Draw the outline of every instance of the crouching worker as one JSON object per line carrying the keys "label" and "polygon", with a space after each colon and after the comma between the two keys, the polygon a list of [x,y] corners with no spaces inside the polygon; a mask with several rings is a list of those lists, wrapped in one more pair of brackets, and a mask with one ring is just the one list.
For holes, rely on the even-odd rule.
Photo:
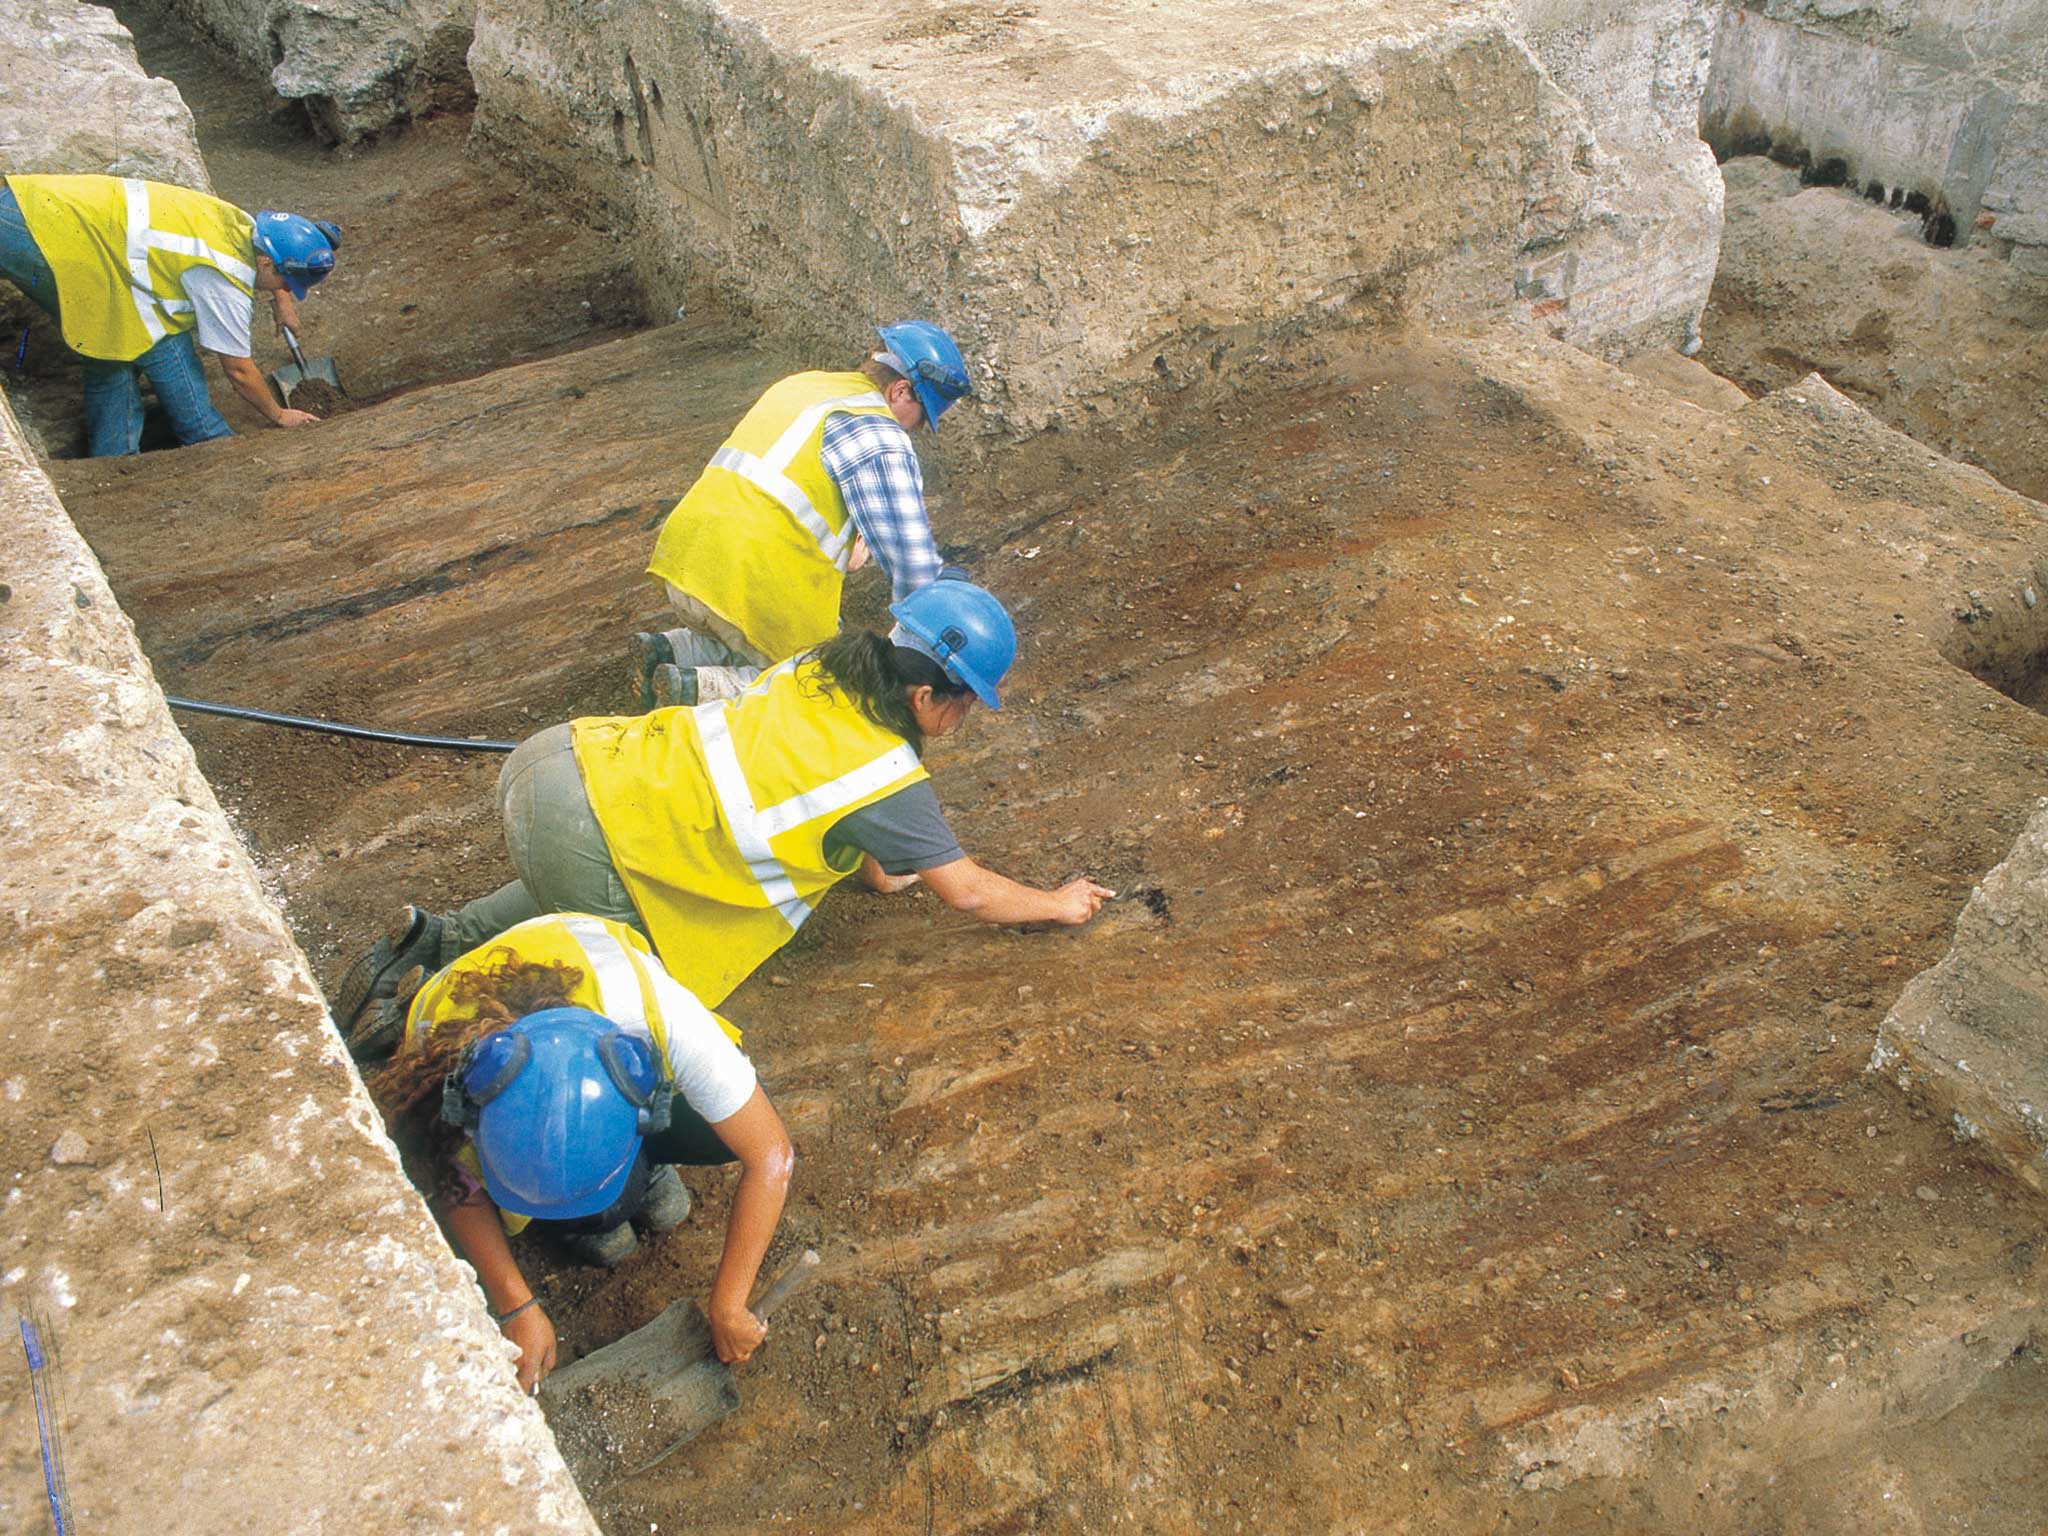
{"label": "crouching worker", "polygon": [[712,1007],[793,937],[831,886],[857,870],[876,891],[897,891],[919,879],[950,907],[990,923],[1087,923],[1114,893],[1082,876],[1052,890],[1015,882],[968,857],[948,827],[921,757],[927,740],[959,729],[977,698],[992,709],[1017,647],[1014,627],[998,599],[977,585],[947,576],[895,604],[899,642],[868,632],[847,633],[772,670],[737,698],[627,717],[581,719],[540,732],[511,753],[499,778],[500,810],[517,879],[445,917],[405,907],[386,935],[356,961],[336,991],[335,1016],[345,1030],[414,962],[431,967],[542,911],[590,911],[647,933],[671,974]]}
{"label": "crouching worker", "polygon": [[682,627],[634,636],[634,676],[641,710],[732,697],[771,665],[829,638],[839,630],[842,580],[873,555],[890,582],[895,602],[935,580],[941,567],[924,500],[922,470],[909,433],[921,427],[936,432],[940,415],[972,391],[965,360],[951,337],[935,323],[913,320],[879,328],[881,348],[849,372],[805,372],[778,382],[750,409],[664,524],[647,570],[665,589]]}
{"label": "crouching worker", "polygon": [[195,345],[218,354],[229,384],[272,426],[290,428],[316,424],[319,417],[278,404],[252,354],[253,310],[258,294],[270,302],[279,329],[300,327],[296,303],[333,270],[341,233],[334,224],[272,210],[250,214],[208,194],[162,183],[100,175],[17,175],[0,187],[0,271],[58,322],[66,345],[82,359],[89,455],[96,457],[137,453],[145,420],[137,374],[148,378],[179,442],[188,445],[233,434],[212,401]]}
{"label": "crouching worker", "polygon": [[402,1045],[368,1086],[454,1243],[475,1270],[502,1332],[519,1346],[518,1379],[531,1394],[555,1364],[556,1332],[513,1258],[508,1237],[540,1221],[586,1262],[614,1266],[634,1251],[634,1221],[657,1233],[686,1218],[691,1200],[673,1165],[742,1164],[721,1258],[706,1309],[717,1354],[729,1364],[749,1359],[767,1332],[745,1304],[780,1217],[794,1163],[790,1141],[730,1026],[674,981],[631,929],[595,917],[564,913],[521,923],[426,981],[414,974]]}

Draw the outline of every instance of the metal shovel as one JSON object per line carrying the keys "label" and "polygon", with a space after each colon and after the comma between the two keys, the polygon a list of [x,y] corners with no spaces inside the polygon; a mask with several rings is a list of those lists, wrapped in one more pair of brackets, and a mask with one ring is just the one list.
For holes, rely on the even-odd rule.
{"label": "metal shovel", "polygon": [[281,331],[295,362],[272,372],[268,377],[278,390],[283,403],[289,405],[292,391],[305,382],[321,382],[327,384],[344,397],[347,393],[337,375],[334,359],[328,356],[308,360],[301,351],[296,337],[289,326],[282,326]]}
{"label": "metal shovel", "polygon": [[[580,1486],[588,1491],[651,1469],[740,1406],[733,1369],[717,1359],[708,1323],[693,1300],[677,1300],[641,1328],[549,1375],[540,1386],[539,1399],[565,1459]],[[817,1251],[807,1249],[784,1269],[749,1307],[765,1323],[777,1307],[811,1279],[820,1263]]]}

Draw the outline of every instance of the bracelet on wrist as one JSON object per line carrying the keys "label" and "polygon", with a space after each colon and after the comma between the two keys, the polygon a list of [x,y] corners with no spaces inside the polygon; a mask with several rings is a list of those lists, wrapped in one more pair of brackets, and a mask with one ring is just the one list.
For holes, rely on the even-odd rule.
{"label": "bracelet on wrist", "polygon": [[501,1314],[496,1314],[496,1321],[501,1327],[521,1314],[538,1305],[539,1300],[538,1296],[531,1296],[525,1301]]}

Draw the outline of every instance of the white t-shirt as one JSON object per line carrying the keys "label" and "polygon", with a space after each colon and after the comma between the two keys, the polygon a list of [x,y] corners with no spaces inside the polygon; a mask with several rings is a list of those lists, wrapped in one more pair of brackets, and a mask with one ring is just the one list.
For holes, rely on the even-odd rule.
{"label": "white t-shirt", "polygon": [[253,297],[241,291],[232,281],[210,267],[196,265],[186,270],[181,281],[185,295],[193,303],[198,346],[224,356],[247,358],[252,355]]}
{"label": "white t-shirt", "polygon": [[636,953],[649,974],[659,1007],[667,1059],[677,1094],[706,1121],[714,1125],[738,1112],[752,1096],[757,1080],[755,1069],[749,1059],[722,1029],[710,1011],[694,995],[669,976],[656,957]]}

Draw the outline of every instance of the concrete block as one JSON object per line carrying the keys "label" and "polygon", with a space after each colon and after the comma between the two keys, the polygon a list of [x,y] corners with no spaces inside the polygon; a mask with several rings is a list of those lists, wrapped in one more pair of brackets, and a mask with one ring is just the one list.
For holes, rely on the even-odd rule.
{"label": "concrete block", "polygon": [[1882,1024],[1870,1065],[1949,1120],[1956,1135],[2037,1190],[2048,1189],[2048,799],[2043,799],[2009,856],[1972,893],[1959,920],[1950,953],[1937,965],[1912,980]]}
{"label": "concrete block", "polygon": [[8,63],[0,78],[0,174],[104,173],[158,180],[209,191],[213,190],[199,151],[191,115],[171,81],[148,77],[137,60],[131,34],[104,7],[67,0],[20,0],[0,10],[0,54]]}
{"label": "concrete block", "polygon": [[1701,111],[1701,130],[1720,158],[1768,152],[1825,180],[1896,194],[1926,207],[1929,237],[1939,244],[1967,243],[1989,228],[2001,239],[2034,246],[2048,236],[2048,170],[2043,170],[2043,114],[2048,106],[2048,0],[1761,0],[1727,9],[1720,23]]}
{"label": "concrete block", "polygon": [[[1634,69],[1597,113],[1559,88],[1507,0],[1365,6],[1342,0],[1242,0],[1200,7],[955,5],[925,13],[887,11],[838,17],[829,28],[794,0],[628,0],[596,9],[570,0],[482,0],[472,56],[482,137],[591,216],[619,224],[640,254],[654,305],[670,305],[696,277],[773,327],[803,335],[834,361],[862,347],[872,319],[931,313],[954,329],[974,356],[987,405],[1012,429],[1029,430],[1108,407],[1141,381],[1183,385],[1255,355],[1260,337],[1412,311],[1454,322],[1527,311],[1516,268],[1577,250],[1574,288],[1538,300],[1575,339],[1616,348],[1680,340],[1705,300],[1720,205],[1709,159],[1685,124],[1695,97],[1705,16],[1699,0],[1665,0],[1613,55]],[[1629,8],[1561,0],[1527,7],[1548,24],[1582,11],[1599,37]],[[1568,26],[1544,33],[1567,56]],[[1659,27],[1694,41],[1662,48]]]}
{"label": "concrete block", "polygon": [[466,62],[470,42],[474,0],[163,0],[172,9],[270,83],[279,96],[302,105],[317,133],[330,142],[355,143],[405,120],[437,111],[467,109],[473,99]]}
{"label": "concrete block", "polygon": [[[71,1528],[177,1533],[246,1530],[596,1532],[534,1403],[519,1393],[504,1340],[402,1172],[290,933],[201,774],[95,561],[0,405],[0,771],[10,789],[0,824],[0,1142],[10,1174],[0,1231],[0,1317],[16,1362],[13,1388],[0,1396],[0,1530],[54,1528],[40,1447],[54,1452],[69,1490]],[[50,1411],[40,1424],[15,1324],[24,1317],[38,1330],[48,1363],[37,1384]]]}

